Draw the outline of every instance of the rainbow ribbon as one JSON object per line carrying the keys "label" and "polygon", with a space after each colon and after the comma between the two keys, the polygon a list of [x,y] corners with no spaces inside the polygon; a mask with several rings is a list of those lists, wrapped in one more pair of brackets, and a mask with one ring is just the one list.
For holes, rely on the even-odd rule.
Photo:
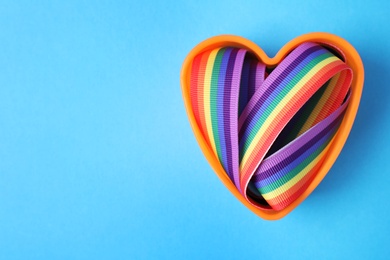
{"label": "rainbow ribbon", "polygon": [[281,210],[287,207],[303,193],[315,176],[323,161],[342,120],[349,101],[350,86],[352,79],[352,71],[342,59],[325,47],[315,43],[308,42],[298,46],[274,69],[268,68],[251,53],[244,49],[232,47],[218,48],[206,51],[196,56],[192,63],[190,79],[190,96],[195,119],[207,143],[231,180],[244,197],[255,206],[264,209]]}

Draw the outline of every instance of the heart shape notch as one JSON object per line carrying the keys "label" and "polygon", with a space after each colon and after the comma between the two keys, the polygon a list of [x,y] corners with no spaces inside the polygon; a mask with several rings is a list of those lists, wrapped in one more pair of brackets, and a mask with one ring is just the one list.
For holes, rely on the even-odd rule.
{"label": "heart shape notch", "polygon": [[[363,87],[364,75],[364,71],[362,62],[356,50],[345,40],[337,36],[326,33],[310,33],[299,37],[286,44],[278,53],[274,58],[269,58],[262,49],[252,42],[244,38],[235,36],[226,35],[213,37],[201,43],[192,50],[187,57],[183,65],[181,76],[181,83],[184,101],[188,116],[193,130],[197,140],[206,158],[218,176],[227,188],[248,208],[256,214],[265,219],[272,220],[280,219],[289,213],[303,201],[319,184],[328,172],[338,156],[348,136],[357,112]],[[249,179],[239,184],[235,180],[231,173],[229,175],[226,165],[221,165],[221,160],[216,152],[216,148],[211,145],[208,137],[203,134],[204,130],[195,114],[199,111],[194,111],[194,107],[192,103],[191,94],[191,73],[195,59],[203,53],[214,50],[229,47],[243,49],[256,59],[264,64],[267,68],[277,70],[277,66],[283,63],[283,60],[301,46],[309,43],[323,46],[335,53],[340,57],[353,73],[353,78],[350,84],[351,91],[348,98],[348,106],[345,106],[344,116],[340,119],[340,123],[332,136],[332,141],[328,143],[327,148],[321,160],[310,179],[297,196],[292,196],[293,200],[281,207],[272,205],[272,198],[266,201],[271,202],[271,206],[255,200],[253,196],[248,196],[247,191]],[[256,188],[267,190],[269,187]],[[240,189],[245,191],[240,193]]]}

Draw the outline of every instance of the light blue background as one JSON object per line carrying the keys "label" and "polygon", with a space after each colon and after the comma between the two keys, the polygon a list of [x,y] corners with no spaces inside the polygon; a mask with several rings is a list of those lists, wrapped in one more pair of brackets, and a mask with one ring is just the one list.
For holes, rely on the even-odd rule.
{"label": "light blue background", "polygon": [[[294,259],[310,258],[319,259],[385,259],[390,253],[389,241],[390,229],[390,116],[389,94],[390,70],[389,1],[201,1],[197,0],[177,1],[0,1],[0,259]],[[323,31],[335,33],[351,42],[361,54],[366,69],[366,82],[359,112],[349,139],[337,162],[325,179],[309,198],[287,217],[277,222],[264,221],[248,210],[229,193],[210,168],[199,149],[189,125],[181,97],[179,74],[184,57],[200,41],[217,34],[237,34],[255,41],[271,56],[288,41],[301,34],[313,31]]]}

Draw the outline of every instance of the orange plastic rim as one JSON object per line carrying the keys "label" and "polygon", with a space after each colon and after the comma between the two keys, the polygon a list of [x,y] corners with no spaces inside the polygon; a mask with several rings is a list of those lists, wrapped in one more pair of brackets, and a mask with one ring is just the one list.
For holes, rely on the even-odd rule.
{"label": "orange plastic rim", "polygon": [[[317,32],[303,35],[296,38],[289,42],[272,58],[268,57],[260,47],[251,41],[242,37],[230,35],[223,35],[210,38],[200,43],[189,53],[184,62],[181,73],[181,85],[183,97],[188,117],[193,131],[203,153],[217,175],[223,183],[237,199],[253,212],[264,219],[271,220],[276,220],[282,218],[298,206],[301,202],[307,198],[323,179],[334,163],[342,149],[346,141],[352,127],[358,108],[363,88],[364,78],[364,68],[360,56],[353,46],[344,39],[332,34]],[[313,181],[302,195],[290,205],[281,211],[265,210],[259,209],[250,204],[239,192],[227,175],[223,169],[220,163],[206,143],[196,122],[192,108],[190,98],[190,74],[192,61],[196,55],[207,50],[219,47],[232,47],[245,48],[256,56],[269,67],[274,67],[282,61],[286,55],[303,42],[315,42],[324,45],[331,46],[335,51],[339,50],[343,55],[346,62],[353,70],[353,79],[351,87],[352,91],[349,105],[339,130],[322,165]]]}

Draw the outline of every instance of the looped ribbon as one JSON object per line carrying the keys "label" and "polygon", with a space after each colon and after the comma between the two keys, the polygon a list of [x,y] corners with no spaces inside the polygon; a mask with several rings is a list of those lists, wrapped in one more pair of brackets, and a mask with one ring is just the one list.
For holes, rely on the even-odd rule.
{"label": "looped ribbon", "polygon": [[279,211],[287,207],[303,193],[315,176],[328,151],[334,137],[338,130],[349,102],[350,90],[352,79],[352,69],[345,64],[342,56],[325,46],[310,42],[306,42],[296,47],[276,68],[267,68],[265,64],[246,49],[231,47],[216,48],[200,53],[193,59],[190,75],[190,89],[191,103],[196,122],[207,143],[230,179],[242,195],[253,205],[261,209]]}

